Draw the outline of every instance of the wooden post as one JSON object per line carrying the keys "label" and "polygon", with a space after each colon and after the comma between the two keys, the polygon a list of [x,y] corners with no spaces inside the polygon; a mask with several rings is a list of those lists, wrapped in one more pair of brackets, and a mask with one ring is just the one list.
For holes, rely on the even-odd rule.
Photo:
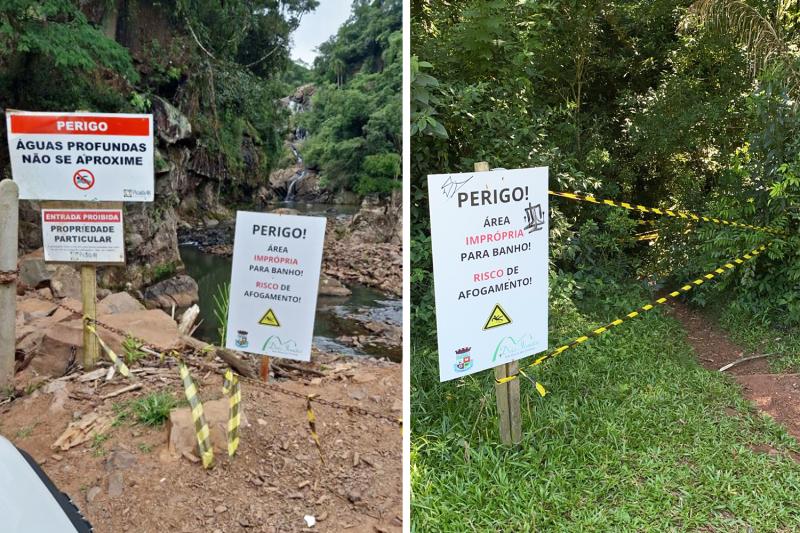
{"label": "wooden post", "polygon": [[[521,440],[521,420],[519,378],[502,384],[495,383],[495,388],[500,434],[503,445],[518,444]],[[519,367],[517,361],[503,364],[494,368],[495,378],[499,379],[518,374]],[[476,162],[473,169],[477,172],[490,170],[488,162]]]}
{"label": "wooden post", "polygon": [[[5,392],[12,388],[14,383],[15,356],[16,296],[16,280],[9,283],[0,283],[0,389]],[[13,180],[0,180],[0,272],[12,272],[17,270],[18,236],[18,186]]]}
{"label": "wooden post", "polygon": [[260,376],[262,381],[268,382],[269,378],[270,358],[267,356],[262,356],[260,366]]}
{"label": "wooden post", "polygon": [[85,318],[88,320],[84,320],[83,343],[83,364],[84,370],[92,370],[95,366],[99,356],[99,344],[96,338],[88,329],[88,321],[96,319],[96,266],[83,264],[81,267],[81,286],[83,313]]}

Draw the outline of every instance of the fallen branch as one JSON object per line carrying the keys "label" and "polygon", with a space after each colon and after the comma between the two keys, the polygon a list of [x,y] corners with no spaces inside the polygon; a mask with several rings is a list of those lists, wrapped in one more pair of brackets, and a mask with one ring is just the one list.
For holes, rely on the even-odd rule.
{"label": "fallen branch", "polygon": [[184,335],[188,334],[192,328],[199,314],[200,310],[199,306],[195,304],[186,310],[182,315],[178,329],[179,334]]}
{"label": "fallen branch", "polygon": [[725,365],[718,370],[721,372],[723,372],[734,366],[744,362],[757,359],[777,355],[782,356],[785,354],[778,354],[771,353],[767,354],[763,354],[745,357]]}
{"label": "fallen branch", "polygon": [[185,335],[179,336],[183,343],[192,348],[201,351],[206,351],[220,358],[232,368],[237,371],[240,375],[250,378],[255,378],[256,375],[249,363],[238,356],[233,351],[215,346]]}
{"label": "fallen branch", "polygon": [[296,365],[288,363],[282,362],[281,364],[273,363],[273,365],[283,370],[292,370],[317,376],[321,377],[325,377],[328,375],[318,370],[303,367]]}
{"label": "fallen branch", "polygon": [[117,390],[105,395],[100,398],[104,400],[112,398],[128,392],[142,388],[142,383],[135,383]]}

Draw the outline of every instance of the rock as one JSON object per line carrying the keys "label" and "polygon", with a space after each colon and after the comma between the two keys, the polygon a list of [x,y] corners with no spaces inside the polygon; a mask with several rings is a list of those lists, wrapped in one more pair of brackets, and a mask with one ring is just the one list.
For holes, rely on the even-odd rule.
{"label": "rock", "polygon": [[110,498],[115,498],[120,496],[123,494],[124,484],[124,478],[122,472],[117,471],[110,474],[108,480],[108,494]]}
{"label": "rock", "polygon": [[352,377],[352,381],[355,383],[362,384],[370,382],[376,380],[375,375],[364,372],[359,372]]}
{"label": "rock", "polygon": [[[56,377],[64,375],[74,352],[76,359],[81,361],[83,352],[83,326],[81,318],[51,324],[44,332],[40,343],[36,349],[36,355],[29,366],[42,375]],[[179,342],[177,335],[177,325],[167,314],[160,310],[145,310],[111,315],[98,315],[99,320],[113,327],[121,329],[149,344],[166,349],[176,347]],[[124,352],[122,346],[124,338],[99,326],[97,331],[110,348],[120,355]],[[101,358],[107,359],[107,355],[101,353]]]}
{"label": "rock", "polygon": [[319,295],[324,296],[332,296],[345,297],[351,295],[352,291],[339,281],[323,273],[320,277],[319,290]]}
{"label": "rock", "polygon": [[95,486],[90,488],[87,492],[86,499],[88,503],[92,503],[97,496],[102,492],[102,490],[99,486]]}
{"label": "rock", "polygon": [[81,299],[81,279],[79,274],[72,266],[66,265],[58,265],[52,274],[50,280],[50,287],[55,297],[60,298],[70,298]]}
{"label": "rock", "polygon": [[73,357],[80,359],[82,353],[83,335],[83,327],[81,319],[55,323],[46,330],[36,351],[36,355],[30,363],[30,367],[40,375],[54,377],[59,377],[64,375]]}
{"label": "rock", "polygon": [[137,463],[137,457],[129,451],[123,449],[119,449],[111,452],[111,453],[106,461],[106,467],[107,471],[111,472],[119,470],[127,470]]}
{"label": "rock", "polygon": [[[198,455],[199,451],[195,434],[194,425],[189,407],[172,409],[168,423],[169,451],[175,456],[180,456],[185,452]],[[210,437],[211,443],[216,453],[227,454],[228,399],[221,399],[203,402],[204,414],[210,430]],[[242,427],[248,426],[244,411],[240,410]],[[239,405],[242,410],[243,404]]]}
{"label": "rock", "polygon": [[20,279],[25,284],[33,288],[38,288],[50,280],[54,268],[46,264],[43,257],[43,249],[40,248],[19,258]]}
{"label": "rock", "polygon": [[37,298],[27,298],[17,303],[17,312],[22,314],[23,317],[26,322],[38,318],[48,317],[58,308],[56,304],[48,301],[41,300]]}
{"label": "rock", "polygon": [[185,308],[191,306],[199,301],[198,288],[197,283],[190,276],[182,274],[160,282],[147,288],[144,294],[145,304],[148,309],[160,308],[170,311],[173,305],[177,308]]}
{"label": "rock", "polygon": [[182,140],[188,139],[192,133],[192,127],[187,117],[181,113],[178,109],[161,97],[156,96],[152,96],[152,107],[155,130],[160,138],[168,144],[174,144]]}
{"label": "rock", "polygon": [[355,503],[358,502],[362,500],[362,496],[360,491],[356,489],[353,489],[347,492],[347,498],[351,503]]}
{"label": "rock", "polygon": [[271,211],[272,214],[287,215],[298,215],[299,211],[295,209],[289,208],[278,208]]}
{"label": "rock", "polygon": [[363,390],[358,389],[351,391],[349,394],[350,398],[360,401],[364,399],[366,397],[366,393]]}
{"label": "rock", "polygon": [[109,315],[121,313],[126,313],[145,310],[145,306],[127,292],[119,292],[108,295],[99,302],[97,306],[97,311],[98,315]]}
{"label": "rock", "polygon": [[215,219],[209,219],[211,218],[204,220],[206,227],[211,228],[215,227],[219,225],[219,221]]}
{"label": "rock", "polygon": [[218,515],[227,511],[227,506],[223,505],[217,505],[214,510]]}

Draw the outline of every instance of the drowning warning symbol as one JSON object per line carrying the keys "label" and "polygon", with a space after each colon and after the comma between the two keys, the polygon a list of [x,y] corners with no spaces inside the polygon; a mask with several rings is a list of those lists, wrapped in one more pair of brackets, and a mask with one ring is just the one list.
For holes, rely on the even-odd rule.
{"label": "drowning warning symbol", "polygon": [[499,304],[496,304],[485,324],[482,330],[486,330],[497,327],[512,323],[512,321],[505,311],[501,308]]}
{"label": "drowning warning symbol", "polygon": [[271,307],[263,316],[260,320],[258,324],[264,325],[280,327],[280,324],[277,319]]}

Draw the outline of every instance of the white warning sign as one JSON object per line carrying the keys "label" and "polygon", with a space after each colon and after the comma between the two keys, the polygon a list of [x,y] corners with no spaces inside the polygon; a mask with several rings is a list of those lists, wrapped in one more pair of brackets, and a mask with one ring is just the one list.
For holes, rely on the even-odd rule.
{"label": "white warning sign", "polygon": [[41,208],[44,256],[46,262],[78,262],[86,264],[96,263],[109,264],[125,264],[123,218],[122,209],[90,208],[92,209]]}
{"label": "white warning sign", "polygon": [[548,168],[536,168],[428,176],[440,380],[444,381],[468,375],[544,351],[548,345]]}
{"label": "white warning sign", "polygon": [[275,357],[306,361],[310,359],[326,222],[324,217],[284,215],[237,211],[226,339],[226,348]]}
{"label": "white warning sign", "polygon": [[147,202],[154,200],[154,151],[152,115],[79,113],[51,113],[8,111],[6,115],[9,151],[13,178],[19,185],[20,199]]}

